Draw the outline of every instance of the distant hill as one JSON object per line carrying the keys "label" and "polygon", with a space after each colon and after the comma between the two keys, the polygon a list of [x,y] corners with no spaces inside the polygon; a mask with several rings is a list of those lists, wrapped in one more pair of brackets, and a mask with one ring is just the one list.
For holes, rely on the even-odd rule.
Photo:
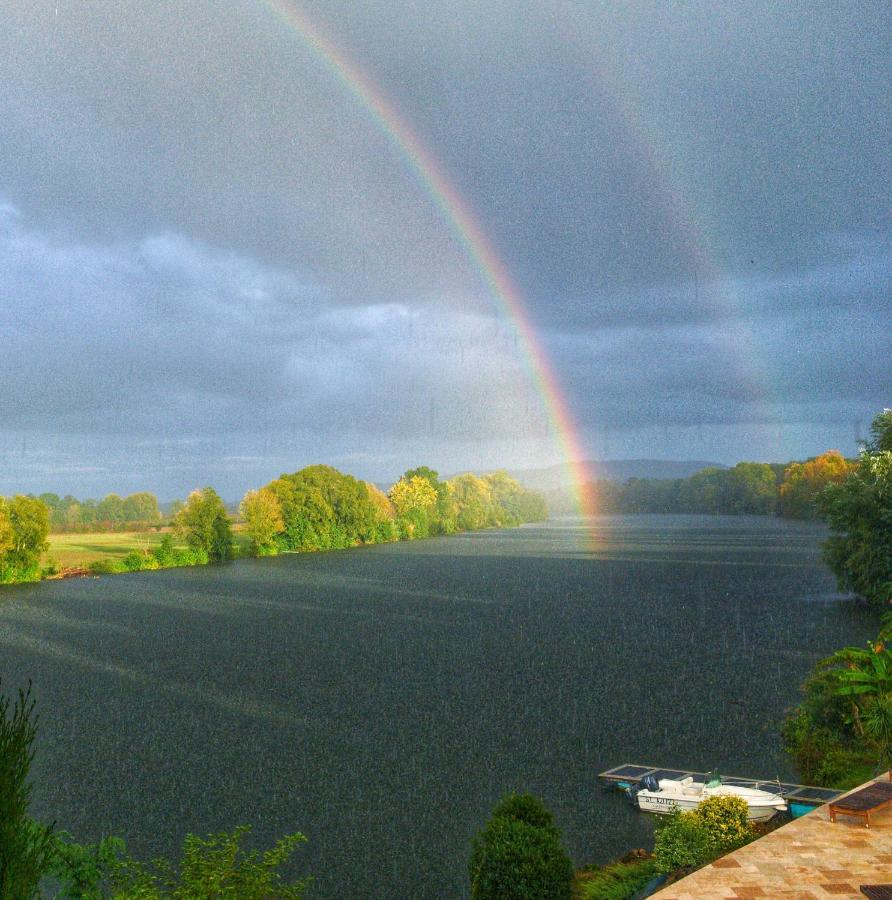
{"label": "distant hill", "polygon": [[[669,479],[686,478],[708,467],[727,468],[724,464],[700,460],[619,459],[602,461],[591,460],[586,462],[586,466],[593,480],[602,480],[622,483],[631,478]],[[569,485],[569,474],[565,465],[557,465],[541,469],[513,470],[508,473],[526,487],[534,490],[547,491],[558,489]]]}

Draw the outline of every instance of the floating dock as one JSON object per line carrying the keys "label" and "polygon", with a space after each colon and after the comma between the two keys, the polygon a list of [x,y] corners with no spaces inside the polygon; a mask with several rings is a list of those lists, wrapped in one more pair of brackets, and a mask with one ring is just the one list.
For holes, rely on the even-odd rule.
{"label": "floating dock", "polygon": [[[721,775],[722,783],[743,787],[780,792],[790,805],[792,812],[794,804],[806,807],[816,807],[833,801],[845,792],[832,789],[797,784]],[[602,781],[623,788],[637,784],[646,776],[650,775],[659,780],[664,778],[678,780],[690,777],[695,781],[705,782],[710,773],[662,768],[632,764],[624,764],[603,772],[598,776]]]}

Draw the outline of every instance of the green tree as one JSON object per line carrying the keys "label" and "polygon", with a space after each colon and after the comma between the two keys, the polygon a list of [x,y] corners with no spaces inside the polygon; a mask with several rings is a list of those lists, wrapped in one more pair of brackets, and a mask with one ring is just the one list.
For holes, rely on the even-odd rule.
{"label": "green tree", "polygon": [[208,560],[217,561],[233,558],[234,547],[230,520],[222,500],[213,488],[205,487],[190,494],[185,504],[174,519],[174,528],[192,549],[207,555]]}
{"label": "green tree", "polygon": [[251,539],[254,554],[258,556],[274,555],[277,551],[276,536],[285,530],[281,505],[276,494],[267,488],[247,492],[240,505],[240,511],[246,522],[246,531]]}
{"label": "green tree", "polygon": [[370,497],[366,484],[329,466],[317,465],[305,468],[295,473],[282,475],[266,486],[279,500],[284,522],[284,530],[277,540],[283,550],[316,550],[339,549],[375,541],[379,519],[378,510]]}
{"label": "green tree", "polygon": [[824,547],[824,559],[836,576],[841,589],[853,591],[875,605],[884,606],[892,603],[892,450],[882,449],[891,441],[892,427],[889,423],[890,411],[885,411],[875,418],[872,427],[874,440],[863,448],[856,467],[842,483],[829,485],[818,497],[819,511],[831,528],[831,535]]}
{"label": "green tree", "polygon": [[29,683],[27,691],[20,691],[10,716],[8,698],[0,693],[0,900],[27,900],[38,895],[38,886],[41,878],[48,869],[53,843],[52,827],[33,826],[28,816],[28,807],[31,790],[28,775],[34,753],[33,746],[37,725]]}
{"label": "green tree", "polygon": [[247,851],[240,845],[251,828],[240,825],[233,832],[216,834],[203,838],[190,834],[185,839],[182,859],[178,868],[159,860],[150,868],[129,858],[117,865],[113,880],[115,884],[115,900],[158,900],[169,897],[179,900],[301,900],[310,884],[309,878],[286,882],[277,870],[306,839],[301,833],[295,833],[282,838],[268,852]]}
{"label": "green tree", "polygon": [[472,900],[565,900],[569,899],[573,872],[572,863],[561,843],[559,830],[554,826],[552,816],[540,801],[530,795],[509,795],[496,806],[488,823],[474,839],[469,866]]}
{"label": "green tree", "polygon": [[866,444],[866,448],[869,452],[878,453],[892,451],[892,409],[885,409],[875,417],[871,424],[871,429],[872,440]]}
{"label": "green tree", "polygon": [[18,495],[0,505],[0,548],[7,547],[0,555],[0,582],[33,580],[39,578],[39,563],[41,555],[48,547],[46,539],[49,532],[49,508],[37,498]]}

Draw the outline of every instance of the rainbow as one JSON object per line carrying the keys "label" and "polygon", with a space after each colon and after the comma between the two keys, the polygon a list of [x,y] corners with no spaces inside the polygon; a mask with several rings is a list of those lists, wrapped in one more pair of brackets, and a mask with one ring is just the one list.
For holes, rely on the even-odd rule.
{"label": "rainbow", "polygon": [[469,205],[452,184],[438,161],[377,85],[337,46],[330,40],[292,3],[281,0],[266,0],[267,5],[333,74],[379,127],[438,208],[477,270],[482,281],[507,317],[516,334],[532,379],[543,401],[569,475],[576,507],[582,515],[592,515],[595,511],[592,494],[588,486],[592,479],[584,462],[586,454],[575,422],[556,375],[528,314],[521,294],[478,222]]}

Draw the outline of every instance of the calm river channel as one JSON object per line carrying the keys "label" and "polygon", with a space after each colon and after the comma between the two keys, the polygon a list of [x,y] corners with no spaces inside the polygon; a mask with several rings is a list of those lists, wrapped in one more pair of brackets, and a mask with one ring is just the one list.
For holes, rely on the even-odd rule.
{"label": "calm river channel", "polygon": [[598,786],[597,772],[627,762],[791,779],[794,775],[781,750],[777,727],[813,663],[839,646],[862,643],[876,630],[873,616],[837,595],[833,579],[820,560],[821,526],[760,518],[637,516],[592,519],[590,545],[583,520],[560,519],[541,525],[346,551],[0,589],[0,676],[7,695],[31,678],[40,716],[31,811],[88,842],[107,834],[122,835],[135,856],[174,855],[188,831],[205,834],[248,823],[263,846],[286,833],[302,830],[310,841],[296,852],[293,872],[316,876],[312,897],[442,898],[466,896],[469,841],[499,797],[511,790],[536,792],[553,811],[575,862],[602,862],[632,847],[650,846],[653,822]]}

